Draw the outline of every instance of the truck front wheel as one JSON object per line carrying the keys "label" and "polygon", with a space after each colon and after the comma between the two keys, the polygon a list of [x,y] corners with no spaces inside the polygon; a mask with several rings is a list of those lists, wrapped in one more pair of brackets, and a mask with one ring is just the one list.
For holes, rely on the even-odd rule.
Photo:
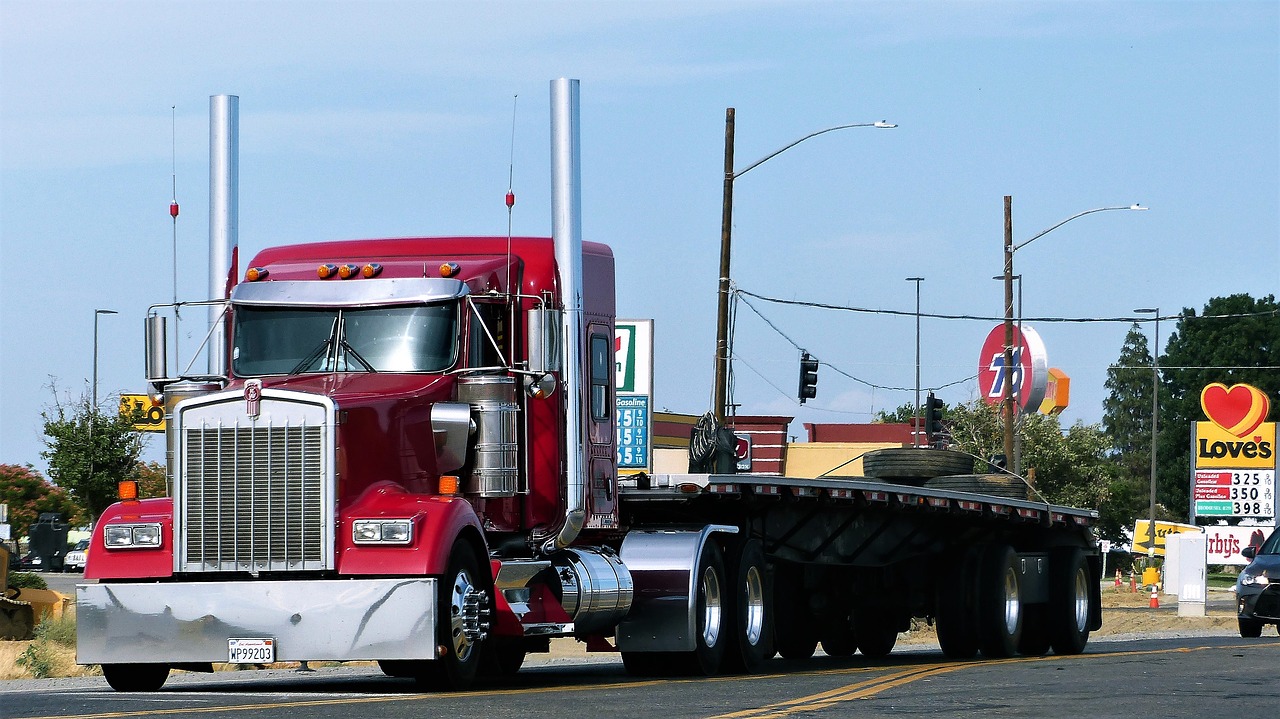
{"label": "truck front wheel", "polygon": [[491,603],[489,597],[488,584],[480,574],[475,553],[464,543],[460,542],[453,547],[445,575],[441,578],[438,591],[436,633],[438,647],[437,660],[422,662],[416,680],[425,687],[436,690],[451,691],[464,689],[474,683],[481,661],[482,644],[487,631]]}
{"label": "truck front wheel", "polygon": [[105,664],[101,666],[105,680],[115,691],[124,692],[153,692],[159,690],[166,681],[171,668],[166,664]]}

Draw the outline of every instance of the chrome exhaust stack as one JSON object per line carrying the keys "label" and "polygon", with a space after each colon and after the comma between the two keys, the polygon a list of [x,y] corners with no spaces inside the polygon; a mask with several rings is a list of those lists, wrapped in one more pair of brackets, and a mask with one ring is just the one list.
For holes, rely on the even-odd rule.
{"label": "chrome exhaust stack", "polygon": [[551,141],[553,234],[555,258],[559,270],[563,312],[561,335],[566,428],[565,449],[565,516],[555,535],[543,543],[542,552],[550,554],[569,546],[577,537],[585,522],[585,493],[588,487],[587,442],[584,409],[588,400],[583,380],[583,343],[584,319],[581,220],[579,110],[579,81],[562,78],[551,81]]}
{"label": "chrome exhaust stack", "polygon": [[[228,300],[238,277],[237,259],[238,243],[238,95],[216,95],[210,97],[210,204],[209,227],[209,298],[213,300]],[[209,308],[209,324],[211,332],[208,344],[208,375],[228,377],[228,336],[224,308],[216,305]]]}

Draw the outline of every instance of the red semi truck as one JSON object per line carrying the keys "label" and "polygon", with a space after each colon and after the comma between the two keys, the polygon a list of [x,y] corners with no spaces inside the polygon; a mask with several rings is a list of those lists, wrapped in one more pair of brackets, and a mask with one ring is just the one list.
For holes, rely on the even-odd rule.
{"label": "red semi truck", "polygon": [[265,249],[240,278],[234,261],[211,270],[212,284],[231,287],[216,309],[209,376],[166,377],[164,321],[148,317],[148,374],[167,407],[171,497],[115,503],[95,525],[84,585],[77,587],[78,662],[98,665],[116,690],[158,690],[172,668],[211,670],[213,663],[374,660],[386,673],[445,690],[469,686],[479,674],[516,672],[528,652],[546,651],[553,637],[576,637],[593,650],[619,652],[631,673],[754,671],[769,656],[811,657],[819,642],[827,654],[884,656],[914,616],[935,621],[943,653],[953,658],[1080,652],[1101,621],[1095,512],[983,492],[980,480],[943,477],[946,453],[923,448],[897,461],[897,480],[860,477],[809,479],[737,474],[640,475],[620,479],[616,471],[614,413],[614,270],[611,249],[577,237],[577,82],[553,81],[553,238],[449,237],[329,242]]}

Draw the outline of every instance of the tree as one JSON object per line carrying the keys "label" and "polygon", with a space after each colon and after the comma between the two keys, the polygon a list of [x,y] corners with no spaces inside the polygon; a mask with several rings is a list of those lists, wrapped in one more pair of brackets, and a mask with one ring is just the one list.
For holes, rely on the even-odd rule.
{"label": "tree", "polygon": [[70,408],[58,401],[55,388],[54,405],[43,413],[46,450],[41,454],[49,463],[49,474],[57,485],[68,490],[94,522],[104,509],[116,499],[119,481],[134,477],[143,445],[143,434],[132,426],[140,417],[133,414],[103,413],[84,395]]}
{"label": "tree", "polygon": [[[1099,532],[1106,538],[1121,542],[1124,528],[1131,520],[1113,501],[1118,474],[1115,465],[1107,459],[1111,444],[1100,425],[1077,422],[1064,433],[1057,416],[1029,413],[1021,416],[1022,455],[1026,476],[1034,475],[1034,489],[1049,503],[1097,509],[1100,515]],[[999,409],[980,400],[952,407],[948,415],[954,447],[980,458],[988,458],[1003,452],[1003,433]]]}
{"label": "tree", "polygon": [[1115,512],[1127,516],[1126,527],[1130,520],[1149,515],[1149,491],[1151,452],[1152,388],[1151,357],[1146,336],[1135,322],[1127,333],[1117,361],[1108,368],[1105,386],[1109,393],[1103,402],[1103,430],[1110,442],[1109,454],[1118,471],[1111,497]]}
{"label": "tree", "polygon": [[1256,300],[1245,293],[1209,299],[1199,316],[1194,309],[1184,308],[1160,360],[1161,369],[1158,456],[1158,498],[1180,517],[1189,516],[1190,454],[1191,423],[1204,420],[1200,399],[1201,390],[1210,383],[1219,382],[1229,385],[1244,383],[1255,386],[1272,398],[1273,416],[1280,395],[1280,327],[1280,306],[1272,294]]}
{"label": "tree", "polygon": [[60,513],[65,521],[74,526],[80,526],[84,521],[83,512],[77,507],[65,490],[48,482],[40,473],[30,466],[0,464],[0,503],[8,504],[9,521],[15,538],[25,535],[29,526],[36,522],[41,513],[50,512]]}
{"label": "tree", "polygon": [[[892,411],[879,410],[873,419],[873,423],[892,423],[911,424],[915,415],[915,407],[913,403],[910,403],[901,405]],[[923,423],[925,408],[923,397],[919,408],[921,417]],[[947,417],[948,407],[945,402],[941,403],[943,417]]]}
{"label": "tree", "polygon": [[139,482],[139,498],[152,498],[168,496],[168,481],[166,467],[158,462],[139,462],[136,467],[132,478]]}

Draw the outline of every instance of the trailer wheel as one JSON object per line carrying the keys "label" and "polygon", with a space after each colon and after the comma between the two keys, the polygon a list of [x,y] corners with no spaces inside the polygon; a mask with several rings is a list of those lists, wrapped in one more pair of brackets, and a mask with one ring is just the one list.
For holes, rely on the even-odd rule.
{"label": "trailer wheel", "polygon": [[732,558],[728,571],[731,578],[730,609],[733,629],[726,655],[727,666],[730,670],[748,673],[756,672],[768,656],[773,632],[773,608],[768,590],[765,559],[762,547],[758,540],[750,539],[739,544],[740,548]]}
{"label": "trailer wheel", "polygon": [[832,657],[848,657],[854,655],[858,648],[857,638],[852,617],[847,614],[837,618],[822,628],[820,635],[820,641],[823,652]]}
{"label": "trailer wheel", "polygon": [[961,556],[950,558],[942,572],[942,579],[937,588],[936,599],[936,633],[942,651],[947,658],[961,660],[975,657],[979,649],[979,638],[976,622],[976,570],[980,559],[978,550],[970,549]]}
{"label": "trailer wheel", "polygon": [[863,471],[867,476],[901,481],[902,483],[918,485],[931,478],[947,475],[965,474],[973,471],[974,459],[969,455],[959,451],[922,448],[887,448],[868,452],[863,457]]}
{"label": "trailer wheel", "polygon": [[888,656],[895,646],[898,634],[898,625],[894,617],[890,612],[869,607],[862,607],[855,610],[853,626],[859,652],[867,658],[878,659]]}
{"label": "trailer wheel", "polygon": [[980,647],[983,656],[990,658],[1000,658],[1012,656],[1017,650],[1022,632],[1024,616],[1022,610],[1019,578],[1014,550],[1006,545],[992,545],[983,550],[979,568],[978,621]]}
{"label": "trailer wheel", "polygon": [[1255,619],[1238,618],[1238,625],[1239,633],[1242,638],[1257,638],[1261,636],[1264,627],[1264,623]]}
{"label": "trailer wheel", "polygon": [[1050,554],[1049,638],[1055,654],[1070,655],[1082,653],[1089,637],[1089,615],[1091,575],[1084,553],[1078,548],[1060,548]]}
{"label": "trailer wheel", "polygon": [[166,681],[171,668],[166,664],[103,664],[102,669],[104,677],[113,690],[120,692],[153,692],[159,690]]}
{"label": "trailer wheel", "polygon": [[1051,614],[1047,605],[1041,604],[1023,606],[1022,610],[1024,615],[1022,632],[1018,646],[1018,653],[1024,656],[1044,656],[1049,650],[1051,645],[1050,628],[1048,621]]}
{"label": "trailer wheel", "polygon": [[490,603],[487,585],[479,571],[475,554],[468,545],[459,541],[452,549],[446,573],[438,584],[438,596],[436,637],[438,646],[444,649],[436,660],[423,662],[416,677],[419,684],[431,689],[446,691],[465,689],[475,681],[481,661],[482,644]]}
{"label": "trailer wheel", "polygon": [[779,654],[785,659],[802,660],[812,657],[817,647],[817,628],[813,619],[804,585],[804,571],[802,566],[789,563],[782,563],[776,566],[773,591],[775,614],[775,646]]}

